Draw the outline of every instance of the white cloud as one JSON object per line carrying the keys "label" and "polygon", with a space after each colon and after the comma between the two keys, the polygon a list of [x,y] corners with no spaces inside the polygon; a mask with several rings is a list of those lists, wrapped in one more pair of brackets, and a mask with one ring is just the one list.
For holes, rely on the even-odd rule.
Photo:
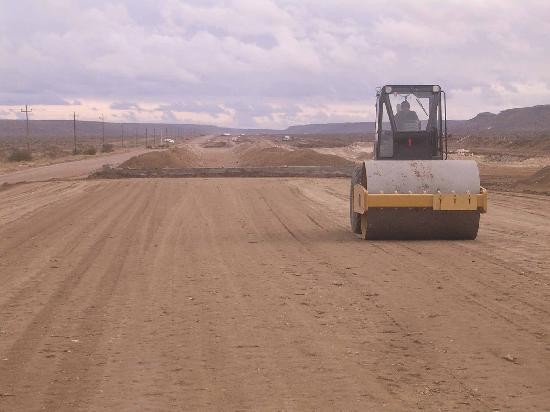
{"label": "white cloud", "polygon": [[[361,0],[187,0],[143,1],[119,0],[68,0],[20,1],[0,0],[0,109],[15,116],[18,106],[27,103],[40,107],[43,118],[54,118],[60,110],[71,110],[70,102],[79,99],[81,116],[95,120],[95,107],[120,118],[148,121],[167,118],[185,121],[210,122],[226,125],[280,127],[295,123],[369,120],[376,86],[386,83],[440,83],[449,91],[449,118],[471,117],[480,111],[547,103],[550,84],[550,58],[546,52],[550,39],[547,23],[550,18],[550,3],[540,0],[417,1],[396,0],[390,3]],[[116,102],[133,102],[136,106],[164,108],[156,111],[112,108]],[[178,105],[189,109],[176,110]]]}

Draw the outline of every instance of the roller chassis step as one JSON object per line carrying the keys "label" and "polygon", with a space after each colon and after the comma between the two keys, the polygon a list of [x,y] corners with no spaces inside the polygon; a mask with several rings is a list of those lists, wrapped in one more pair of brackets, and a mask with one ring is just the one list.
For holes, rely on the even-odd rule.
{"label": "roller chassis step", "polygon": [[459,194],[455,193],[444,194],[440,192],[433,194],[424,193],[418,194],[411,193],[403,194],[398,193],[388,194],[370,194],[360,183],[353,186],[353,210],[357,213],[363,214],[371,208],[420,208],[444,211],[478,211],[485,214],[487,210],[487,190],[481,187],[478,194],[464,193]]}

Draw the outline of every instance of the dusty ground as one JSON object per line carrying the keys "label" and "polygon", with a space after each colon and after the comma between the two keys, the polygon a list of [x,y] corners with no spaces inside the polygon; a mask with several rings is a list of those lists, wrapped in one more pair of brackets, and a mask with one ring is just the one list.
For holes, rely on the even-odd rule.
{"label": "dusty ground", "polygon": [[167,150],[147,152],[132,158],[119,165],[120,168],[133,169],[177,168],[198,166],[200,159],[195,153],[186,146],[176,147]]}
{"label": "dusty ground", "polygon": [[347,180],[191,179],[167,180],[60,182],[21,185],[4,192],[0,200],[0,319],[0,410],[114,409],[119,410],[183,408],[188,409],[395,409],[543,410],[550,402],[550,348],[549,229],[550,207],[547,197],[493,194],[490,213],[483,218],[479,239],[473,242],[363,242],[353,237],[347,228]]}
{"label": "dusty ground", "polygon": [[[170,409],[413,410],[546,410],[550,402],[550,225],[550,197],[537,195],[491,192],[490,212],[483,216],[478,240],[470,242],[367,242],[358,240],[348,231],[348,179],[196,179],[58,181],[9,186],[0,193],[0,410],[165,410]],[[237,162],[240,151],[234,145],[206,148],[204,137],[190,143],[203,162],[213,165]]]}
{"label": "dusty ground", "polygon": [[55,179],[84,178],[95,170],[99,169],[106,164],[117,165],[135,156],[146,152],[146,149],[137,148],[133,149],[129,149],[125,152],[109,154],[103,154],[91,157],[85,159],[59,163],[55,164],[24,168],[18,171],[8,171],[0,172],[0,186],[5,183],[10,184],[25,182],[33,182]]}
{"label": "dusty ground", "polygon": [[79,150],[83,150],[87,148],[96,148],[97,152],[96,155],[72,154],[72,141],[66,139],[58,144],[45,142],[33,145],[31,150],[32,154],[32,159],[28,161],[19,161],[21,162],[9,161],[7,158],[15,147],[24,148],[24,145],[15,146],[0,140],[0,174],[5,174],[20,171],[24,171],[33,168],[58,164],[62,163],[79,161],[99,157],[105,157],[127,153],[131,151],[135,154],[137,149],[144,148],[144,144],[135,145],[134,142],[128,142],[125,148],[120,147],[120,143],[117,140],[116,145],[111,142],[112,148],[112,152],[104,153],[100,151],[100,146],[94,141],[89,140],[83,144],[79,146]]}

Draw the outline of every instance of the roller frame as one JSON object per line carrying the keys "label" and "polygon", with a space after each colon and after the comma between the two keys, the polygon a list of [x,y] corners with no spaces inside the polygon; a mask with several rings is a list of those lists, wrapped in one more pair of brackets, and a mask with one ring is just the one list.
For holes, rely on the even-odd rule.
{"label": "roller frame", "polygon": [[481,213],[487,213],[487,190],[481,186],[479,194],[463,193],[444,193],[439,192],[434,194],[424,193],[420,194],[414,193],[383,193],[371,194],[361,185],[357,184],[354,186],[353,205],[353,211],[356,213],[365,214],[369,208],[416,208],[431,209],[435,211],[478,211]]}

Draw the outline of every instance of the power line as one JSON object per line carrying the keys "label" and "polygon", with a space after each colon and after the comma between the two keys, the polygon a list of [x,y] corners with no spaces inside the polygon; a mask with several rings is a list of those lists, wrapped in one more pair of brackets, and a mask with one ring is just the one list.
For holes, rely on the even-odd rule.
{"label": "power line", "polygon": [[21,109],[21,112],[26,114],[26,138],[27,150],[30,151],[30,147],[29,130],[29,113],[32,113],[32,109],[29,110],[28,105],[25,105],[25,110]]}
{"label": "power line", "polygon": [[73,154],[77,154],[77,144],[76,125],[76,112],[73,112],[73,131],[74,143],[74,147]]}
{"label": "power line", "polygon": [[103,112],[100,117],[99,117],[102,122],[102,144],[104,147],[105,143],[105,118]]}

